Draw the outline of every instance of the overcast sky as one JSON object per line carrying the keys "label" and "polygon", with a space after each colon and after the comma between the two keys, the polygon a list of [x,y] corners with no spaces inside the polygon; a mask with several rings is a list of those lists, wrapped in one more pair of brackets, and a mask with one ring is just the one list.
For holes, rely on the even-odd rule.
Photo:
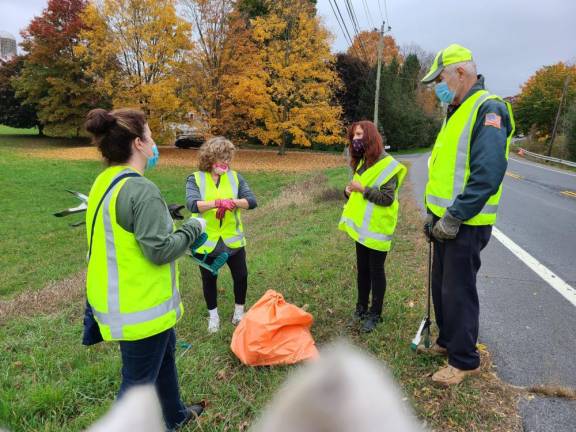
{"label": "overcast sky", "polygon": [[[562,61],[576,62],[576,0],[486,0],[478,2],[459,0],[351,0],[361,31],[379,26],[388,11],[388,22],[392,27],[392,34],[400,46],[413,43],[420,45],[424,49],[434,53],[452,43],[459,43],[471,49],[480,72],[485,75],[487,85],[490,90],[503,96],[510,96],[519,92],[519,86],[540,67]],[[41,13],[48,0],[0,0],[0,31],[8,31],[19,38],[19,31],[26,26],[32,17]],[[329,3],[336,1],[352,36],[353,30],[345,5],[345,0],[318,0],[318,10],[325,23],[335,36],[333,51],[346,51],[347,45]],[[368,9],[369,19],[366,14],[365,5]]]}

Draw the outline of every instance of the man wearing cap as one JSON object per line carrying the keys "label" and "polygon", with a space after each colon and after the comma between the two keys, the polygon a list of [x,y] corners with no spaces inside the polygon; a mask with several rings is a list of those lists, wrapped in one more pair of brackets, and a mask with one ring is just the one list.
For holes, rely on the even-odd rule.
{"label": "man wearing cap", "polygon": [[479,328],[479,304],[475,278],[481,263],[479,254],[489,241],[496,216],[502,190],[502,182],[506,171],[509,146],[515,128],[511,106],[501,98],[485,90],[484,77],[476,74],[476,66],[469,50],[454,43],[438,53],[428,73],[421,81],[426,84],[435,83],[435,92],[440,101],[447,105],[446,117],[437,138],[428,163],[429,171],[425,195],[425,202],[428,214],[424,230],[434,247],[432,277],[432,293],[439,334],[436,342],[429,351],[433,354],[448,355],[448,366],[440,369],[432,376],[432,380],[443,385],[459,384],[467,375],[479,373],[480,359],[476,346]]}

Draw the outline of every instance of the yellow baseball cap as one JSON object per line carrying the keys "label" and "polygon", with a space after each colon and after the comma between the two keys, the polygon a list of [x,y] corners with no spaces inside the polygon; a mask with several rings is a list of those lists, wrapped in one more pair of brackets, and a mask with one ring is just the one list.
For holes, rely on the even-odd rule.
{"label": "yellow baseball cap", "polygon": [[448,65],[473,60],[471,51],[463,46],[457,44],[453,44],[438,52],[430,69],[426,75],[421,81],[422,83],[427,84],[436,80],[444,68]]}

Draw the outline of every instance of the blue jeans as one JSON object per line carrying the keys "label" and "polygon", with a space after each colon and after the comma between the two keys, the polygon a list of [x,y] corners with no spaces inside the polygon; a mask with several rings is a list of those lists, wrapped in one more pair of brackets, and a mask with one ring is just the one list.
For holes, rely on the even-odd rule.
{"label": "blue jeans", "polygon": [[175,361],[175,352],[176,336],[173,328],[161,333],[141,340],[133,341],[121,341],[120,345],[122,360],[122,383],[118,395],[118,399],[129,389],[134,386],[148,384],[154,384],[160,401],[167,429],[173,429],[188,418],[188,412],[180,397],[177,373]]}

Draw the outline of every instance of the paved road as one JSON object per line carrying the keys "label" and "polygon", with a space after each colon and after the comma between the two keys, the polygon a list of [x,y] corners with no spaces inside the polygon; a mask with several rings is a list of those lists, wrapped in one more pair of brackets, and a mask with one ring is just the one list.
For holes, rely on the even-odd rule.
{"label": "paved road", "polygon": [[[515,385],[558,384],[576,388],[576,308],[505,247],[493,236],[482,256],[483,263],[478,280],[481,309],[480,340],[488,346],[494,357],[494,362],[502,379]],[[576,174],[550,169],[537,164],[511,158],[504,186],[496,227],[517,244],[571,286],[576,288],[576,197],[564,191],[576,191]],[[519,404],[525,432],[576,432],[576,402],[537,397]],[[427,174],[427,154],[407,158],[413,165],[409,176],[418,197],[422,197]]]}

